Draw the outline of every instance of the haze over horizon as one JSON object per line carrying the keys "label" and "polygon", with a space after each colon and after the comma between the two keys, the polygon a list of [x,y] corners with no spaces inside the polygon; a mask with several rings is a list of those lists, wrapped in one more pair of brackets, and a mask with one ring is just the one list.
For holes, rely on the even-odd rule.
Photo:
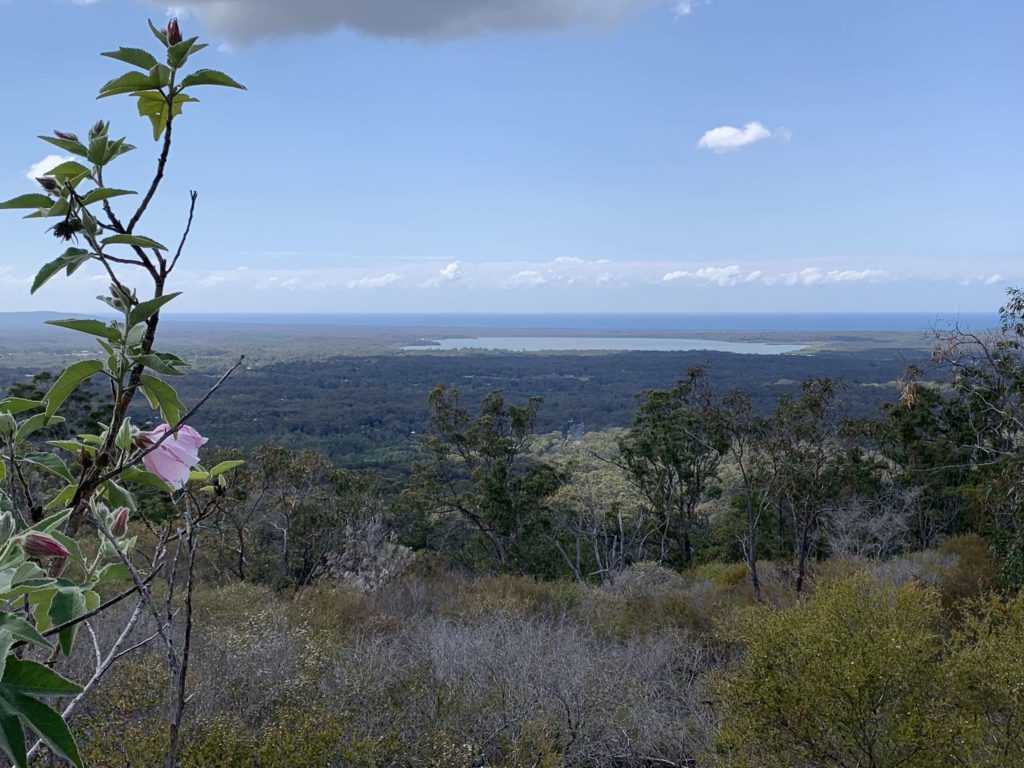
{"label": "haze over horizon", "polygon": [[[186,0],[173,9],[185,29],[214,42],[194,63],[228,70],[251,90],[214,93],[176,129],[177,152],[151,235],[171,240],[182,227],[190,187],[201,192],[196,227],[173,289],[186,291],[174,309],[192,312],[571,312],[994,312],[1009,285],[1024,283],[1020,181],[1024,158],[1019,132],[1024,106],[1013,94],[1024,76],[1024,8],[1016,4],[869,0],[849,8],[807,0],[672,0],[433,0],[410,4],[402,0]],[[140,149],[116,165],[110,185],[136,187],[151,169],[154,145],[129,100],[93,101],[98,86],[121,71],[117,63],[90,54],[125,42],[150,45],[145,18],[163,19],[165,4],[139,0],[0,0],[0,57],[9,73],[6,100],[20,108],[0,121],[0,200],[30,191],[50,151],[33,136],[59,129],[82,133],[101,115]],[[5,219],[0,232],[0,311],[68,309],[95,313],[104,275],[87,269],[30,297],[31,278],[60,248],[37,222]],[[87,65],[62,73],[58,92],[46,46],[81,47]]]}

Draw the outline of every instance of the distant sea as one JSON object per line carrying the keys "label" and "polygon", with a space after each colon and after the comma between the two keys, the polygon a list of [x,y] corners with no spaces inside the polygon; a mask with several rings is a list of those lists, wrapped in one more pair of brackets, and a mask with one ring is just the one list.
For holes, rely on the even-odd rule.
{"label": "distant sea", "polygon": [[998,326],[999,318],[995,313],[751,313],[693,314],[462,314],[456,313],[434,314],[202,314],[174,313],[167,316],[168,320],[283,325],[329,325],[386,327],[403,326],[444,328],[548,329],[665,330],[705,330],[838,332],[905,331],[914,332],[948,328],[955,323],[975,331]]}

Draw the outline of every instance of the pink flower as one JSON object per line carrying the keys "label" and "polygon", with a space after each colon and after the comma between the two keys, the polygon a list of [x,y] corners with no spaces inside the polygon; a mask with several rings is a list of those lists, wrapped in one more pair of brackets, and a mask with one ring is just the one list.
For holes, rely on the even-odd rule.
{"label": "pink flower", "polygon": [[59,542],[55,538],[43,533],[33,531],[28,533],[25,537],[22,543],[22,549],[28,556],[41,558],[50,557],[56,557],[65,558],[69,556],[69,551]]}
{"label": "pink flower", "polygon": [[[148,471],[156,475],[176,489],[182,489],[188,481],[190,470],[199,463],[198,450],[208,441],[191,427],[186,425],[179,428],[176,435],[172,435],[143,457],[143,462]],[[139,433],[140,441],[144,447],[152,446],[172,429],[168,424],[163,424],[150,431]]]}

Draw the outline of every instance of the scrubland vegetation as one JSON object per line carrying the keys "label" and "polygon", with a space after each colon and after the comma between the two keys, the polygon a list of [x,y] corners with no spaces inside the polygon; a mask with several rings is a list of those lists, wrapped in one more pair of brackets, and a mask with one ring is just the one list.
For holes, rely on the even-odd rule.
{"label": "scrubland vegetation", "polygon": [[[55,223],[48,231],[73,246],[41,269],[33,289],[91,263],[112,280],[103,301],[119,320],[68,319],[55,325],[96,339],[99,355],[14,389],[0,403],[0,749],[15,766],[290,766],[450,768],[694,766],[899,768],[1024,765],[1024,469],[1024,294],[1011,290],[999,332],[980,337],[955,329],[941,340],[932,370],[909,369],[879,414],[850,413],[838,379],[812,377],[767,400],[757,381],[724,388],[703,366],[680,372],[677,383],[639,393],[628,429],[536,434],[542,399],[510,397],[498,388],[475,397],[443,384],[426,393],[430,424],[401,473],[340,466],[322,452],[267,442],[244,451],[202,436],[191,423],[200,408],[212,407],[241,360],[186,405],[170,383],[187,365],[158,344],[159,311],[177,295],[164,291],[189,238],[187,226],[174,250],[136,231],[161,183],[175,125],[196,87],[242,87],[224,73],[185,66],[203,47],[172,22],[154,32],[161,60],[136,47],[106,53],[134,69],[105,84],[100,96],[131,95],[160,143],[156,174],[136,207],[118,216],[110,200],[135,193],[105,186],[104,170],[131,147],[100,120],[86,137],[59,130],[44,140],[84,160],[63,162],[39,180],[41,190],[0,204]],[[152,297],[143,299],[121,279],[142,274]]]}

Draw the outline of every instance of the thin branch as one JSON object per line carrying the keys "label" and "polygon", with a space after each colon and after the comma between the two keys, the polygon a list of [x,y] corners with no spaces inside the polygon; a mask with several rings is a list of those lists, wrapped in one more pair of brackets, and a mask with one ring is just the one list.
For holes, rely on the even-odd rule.
{"label": "thin branch", "polygon": [[97,484],[104,482],[117,476],[127,469],[137,465],[148,455],[160,447],[164,442],[177,434],[181,427],[185,425],[243,363],[246,355],[242,355],[236,363],[223,374],[220,378],[200,400],[152,445],[141,451],[126,463],[119,466],[103,475],[97,480]]}
{"label": "thin branch", "polygon": [[195,211],[198,195],[194,190],[190,192],[190,208],[187,223],[178,247],[174,256],[169,266],[166,270],[168,274],[174,269],[182,253],[190,233]]}

